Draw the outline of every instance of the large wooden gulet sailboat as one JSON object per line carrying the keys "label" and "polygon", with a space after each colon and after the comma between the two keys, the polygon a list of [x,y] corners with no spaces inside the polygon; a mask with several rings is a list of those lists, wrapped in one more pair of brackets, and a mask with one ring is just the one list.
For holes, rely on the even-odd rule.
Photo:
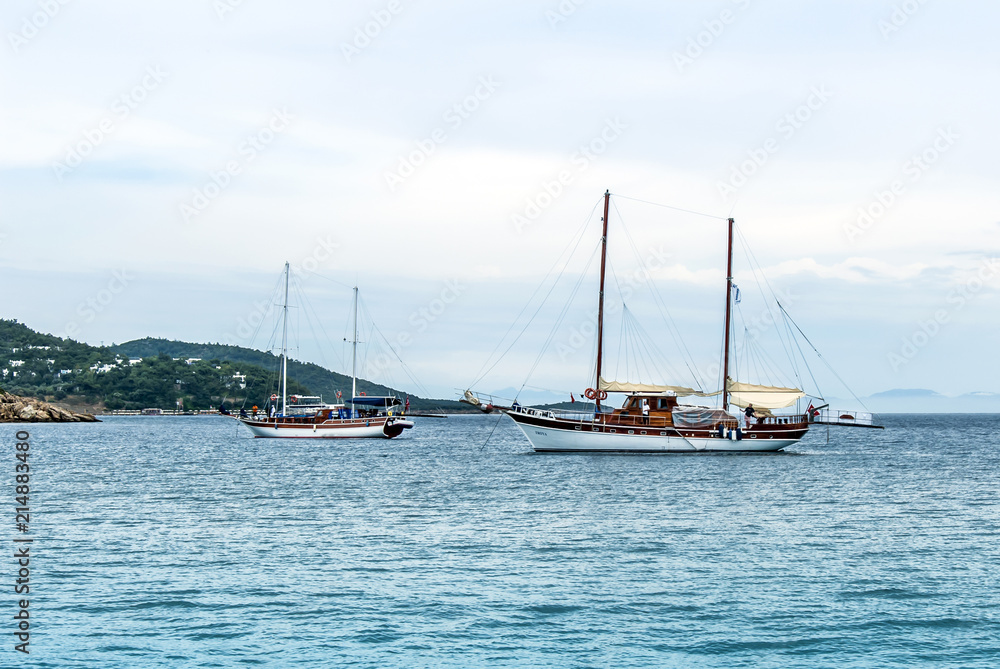
{"label": "large wooden gulet sailboat", "polygon": [[[265,414],[260,417],[236,417],[258,438],[394,438],[415,424],[401,415],[403,406],[398,398],[390,396],[358,396],[357,385],[358,301],[358,288],[354,287],[354,302],[352,382],[352,398],[349,404],[323,404],[321,398],[306,398],[319,401],[305,406],[295,401],[289,406],[287,388],[288,300],[289,265],[286,261],[285,276],[280,373],[280,390],[281,410],[269,417]],[[270,398],[276,403],[278,394]]]}
{"label": "large wooden gulet sailboat", "polygon": [[[596,404],[593,412],[569,412],[523,407],[514,402],[512,406],[501,408],[520,428],[536,452],[608,452],[631,453],[706,452],[758,452],[779,451],[797,443],[807,434],[811,423],[824,422],[825,416],[811,407],[803,413],[776,415],[769,410],[791,407],[807,395],[800,389],[740,383],[730,378],[730,349],[733,294],[733,241],[734,219],[728,219],[728,250],[722,391],[707,393],[685,387],[609,381],[602,377],[604,322],[604,306],[610,191],[604,194],[604,210],[601,249],[595,386],[587,389],[585,396]],[[680,405],[677,398],[687,396],[714,397],[721,395],[721,408]],[[601,409],[610,392],[627,394],[622,407],[609,412]],[[729,412],[730,405],[745,409],[751,405],[762,413],[749,418]],[[878,427],[863,424],[852,416],[838,416],[830,424]]]}

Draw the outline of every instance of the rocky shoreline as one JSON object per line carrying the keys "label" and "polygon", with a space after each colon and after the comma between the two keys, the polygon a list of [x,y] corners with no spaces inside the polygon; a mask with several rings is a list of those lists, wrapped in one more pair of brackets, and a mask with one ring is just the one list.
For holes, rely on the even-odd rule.
{"label": "rocky shoreline", "polygon": [[38,399],[16,396],[0,390],[0,423],[25,422],[100,422],[94,415],[75,413],[61,408]]}

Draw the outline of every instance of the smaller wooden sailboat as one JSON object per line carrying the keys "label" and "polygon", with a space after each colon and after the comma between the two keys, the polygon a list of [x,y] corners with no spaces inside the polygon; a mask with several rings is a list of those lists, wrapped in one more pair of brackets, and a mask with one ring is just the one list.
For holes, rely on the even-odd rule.
{"label": "smaller wooden sailboat", "polygon": [[[272,416],[250,417],[236,417],[258,438],[394,438],[415,424],[402,415],[403,405],[397,397],[359,395],[357,391],[358,289],[354,287],[354,309],[352,381],[352,397],[349,403],[329,405],[323,403],[321,397],[295,397],[296,401],[289,404],[287,390],[287,329],[289,264],[285,263],[285,297],[283,307],[283,321],[280,384],[281,410]],[[274,395],[271,402],[276,403],[279,395]]]}

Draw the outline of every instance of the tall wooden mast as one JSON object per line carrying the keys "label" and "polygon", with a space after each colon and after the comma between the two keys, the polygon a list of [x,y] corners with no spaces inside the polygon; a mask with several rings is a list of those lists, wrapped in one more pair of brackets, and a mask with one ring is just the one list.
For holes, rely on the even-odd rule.
{"label": "tall wooden mast", "polygon": [[287,369],[288,365],[287,350],[287,328],[288,305],[289,281],[289,269],[290,265],[287,261],[285,264],[285,289],[283,309],[282,351],[282,377],[281,381],[282,395],[282,416],[287,416],[287,409],[286,405],[287,399]]}
{"label": "tall wooden mast", "polygon": [[352,397],[351,401],[352,417],[354,417],[354,398],[357,397],[357,372],[356,368],[357,358],[358,328],[358,286],[353,287],[353,328],[352,351]]}
{"label": "tall wooden mast", "polygon": [[604,201],[604,207],[601,257],[599,299],[597,338],[596,380],[595,387],[596,394],[595,401],[595,413],[600,413],[600,384],[602,373],[603,335],[603,321],[606,267],[606,257],[610,192],[606,190]]}
{"label": "tall wooden mast", "polygon": [[730,352],[731,302],[731,294],[733,282],[732,268],[734,219],[729,217],[728,224],[727,279],[725,321],[723,374],[722,405],[723,410],[727,410],[729,397],[728,387]]}

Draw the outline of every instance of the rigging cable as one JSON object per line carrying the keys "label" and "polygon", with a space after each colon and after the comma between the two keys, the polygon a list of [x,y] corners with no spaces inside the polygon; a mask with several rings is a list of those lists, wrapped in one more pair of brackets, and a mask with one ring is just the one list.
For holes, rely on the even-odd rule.
{"label": "rigging cable", "polygon": [[320,340],[316,333],[312,318],[309,313],[309,304],[305,298],[304,292],[299,284],[296,283],[294,289],[299,302],[302,306],[301,315],[305,317],[306,322],[313,339],[317,344],[317,350],[322,361],[326,367],[330,367],[322,348],[319,344]]}
{"label": "rigging cable", "polygon": [[490,432],[487,438],[481,446],[479,450],[481,451],[485,449],[505,414],[501,411],[496,422]]}
{"label": "rigging cable", "polygon": [[600,241],[592,253],[569,297],[565,302],[550,332],[518,393],[519,394],[527,384],[546,352],[571,305],[583,281],[587,276],[588,271],[601,246]]}
{"label": "rigging cable", "polygon": [[[661,316],[667,326],[667,330],[684,356],[684,363],[696,385],[704,389],[705,385],[700,375],[696,370],[697,366],[661,294],[652,279],[651,272],[647,269],[645,270],[651,276],[647,282]],[[640,265],[645,269],[642,258],[621,213],[616,204],[612,201],[623,231],[631,249]],[[624,196],[615,196],[631,199]],[[677,209],[672,207],[666,207],[672,209]]]}
{"label": "rigging cable", "polygon": [[616,379],[620,377],[621,360],[625,343],[625,323],[624,314],[626,307],[623,301],[623,311],[619,333],[619,340],[618,355],[616,360],[615,375]]}
{"label": "rigging cable", "polygon": [[[489,356],[475,379],[469,387],[474,386],[484,379],[500,362],[514,346],[540,312],[568,267],[564,266],[535,311],[518,334],[493,364],[486,368],[493,356],[513,329],[517,322],[525,312],[566,253],[565,248],[541,282],[529,298],[525,305]],[[567,266],[583,239],[583,234],[599,203],[594,206],[590,215],[585,221],[577,233],[575,245],[571,240],[572,249],[566,259]]]}
{"label": "rigging cable", "polygon": [[[341,347],[338,354],[337,347],[334,343],[329,334],[322,326],[322,320],[318,312],[311,302],[306,299],[304,290],[300,284],[297,286],[300,297],[302,306],[308,320],[310,320],[310,328],[317,342],[320,353],[325,363],[326,359],[320,339],[312,325],[313,318],[316,325],[328,344],[332,355],[338,355],[339,358],[340,370],[346,369],[346,361],[343,355],[343,348]],[[309,312],[313,315],[310,317]]]}
{"label": "rigging cable", "polygon": [[[810,368],[799,343],[798,338],[792,337],[792,339],[796,345],[799,353],[806,365],[806,368],[810,375],[818,393],[822,397],[823,393],[812,372]],[[790,328],[789,324],[790,318],[784,311],[782,307],[783,321],[786,327]],[[822,360],[822,357],[817,350],[817,354]],[[805,338],[804,332],[802,337]],[[850,387],[846,389],[850,391]],[[777,304],[781,307],[780,303]],[[810,346],[812,345],[810,341]],[[814,346],[814,351],[816,350]],[[808,339],[805,340],[808,342]]]}
{"label": "rigging cable", "polygon": [[360,302],[362,310],[371,323],[372,331],[380,337],[388,349],[400,364],[401,368],[409,379],[415,384],[420,392],[424,393],[425,398],[429,397],[430,393],[428,389],[420,382],[399,355],[388,340],[375,323],[366,304],[362,299]]}
{"label": "rigging cable", "polygon": [[[257,324],[251,335],[247,348],[253,349],[253,345],[268,314],[273,312],[273,304],[281,285],[281,277],[280,273],[267,303],[272,307],[268,311],[261,315],[260,321]],[[248,397],[255,384],[251,382],[245,390],[244,402],[242,406],[245,407]],[[271,371],[262,365],[260,366],[267,371]],[[270,381],[266,384],[270,387]],[[273,339],[274,333],[271,334]],[[268,344],[270,348],[270,341]]]}
{"label": "rigging cable", "polygon": [[[738,239],[759,290],[762,296],[767,313],[773,324],[777,327],[777,320],[771,306],[771,300],[778,304],[778,297],[763,271],[740,227],[735,225]],[[778,336],[799,385],[801,385],[801,377],[792,347],[794,337],[790,337],[789,341],[785,340],[781,328],[777,328]],[[772,296],[770,301],[761,284],[761,278]],[[808,370],[808,361],[802,358]],[[761,270],[758,276],[758,269]]]}
{"label": "rigging cable", "polygon": [[[649,360],[655,360],[658,356],[660,361],[671,376],[680,378],[680,376],[663,353],[648,343],[645,347]],[[652,337],[647,333],[640,322],[630,313],[630,317],[633,327],[638,334],[639,341],[644,343],[654,341]]]}
{"label": "rigging cable", "polygon": [[852,395],[855,400],[867,411],[872,412],[857,395],[836,372],[812,343],[783,307],[779,301],[778,306],[788,319],[795,327],[816,354],[824,363],[827,367]]}
{"label": "rigging cable", "polygon": [[615,195],[617,197],[642,203],[690,214],[724,221],[729,219],[726,217],[721,217],[716,215],[699,212],[663,204],[630,197],[618,194]]}
{"label": "rigging cable", "polygon": [[[273,313],[274,302],[281,288],[281,275],[279,275],[268,301],[271,308],[263,315],[254,330],[251,336],[248,348],[252,348],[258,334],[263,324],[268,313]],[[270,346],[270,341],[268,345]]]}
{"label": "rigging cable", "polygon": [[787,385],[787,381],[781,381],[781,368],[768,356],[764,350],[751,335],[741,306],[737,304],[735,313],[743,327],[743,343],[741,349],[744,357],[745,371],[748,379],[757,379],[760,384],[773,386]]}

